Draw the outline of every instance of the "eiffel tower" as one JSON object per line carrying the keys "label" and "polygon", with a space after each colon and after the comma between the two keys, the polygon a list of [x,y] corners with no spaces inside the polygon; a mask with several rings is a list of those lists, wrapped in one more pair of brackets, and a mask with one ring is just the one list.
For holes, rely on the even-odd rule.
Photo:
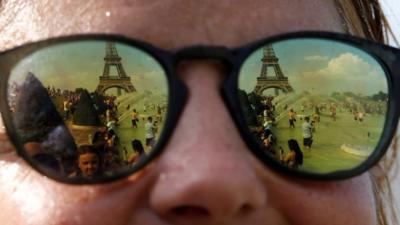
{"label": "eiffel tower", "polygon": [[[136,91],[131,81],[130,77],[127,76],[121,62],[121,58],[118,54],[115,43],[111,42],[106,42],[106,55],[104,58],[105,64],[103,72],[103,75],[99,77],[99,83],[96,90],[99,93],[104,94],[107,89],[113,88],[117,88],[117,95],[120,96],[121,94],[121,90],[125,90],[128,93]],[[110,67],[115,65],[118,75],[116,76],[110,76]]]}
{"label": "eiffel tower", "polygon": [[[294,91],[289,83],[288,78],[284,76],[279,64],[279,58],[276,56],[272,45],[265,46],[263,51],[262,66],[261,72],[259,77],[257,77],[257,82],[253,92],[261,96],[263,91],[269,88],[275,88],[275,95],[279,95],[279,89],[286,93]],[[273,67],[275,74],[275,76],[268,76],[267,72],[269,67]]]}

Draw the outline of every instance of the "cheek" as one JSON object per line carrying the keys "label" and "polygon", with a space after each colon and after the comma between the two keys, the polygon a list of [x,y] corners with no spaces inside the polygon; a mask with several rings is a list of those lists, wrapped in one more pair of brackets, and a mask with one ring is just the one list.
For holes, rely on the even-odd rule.
{"label": "cheek", "polygon": [[43,221],[53,215],[49,215],[50,212],[54,213],[55,203],[55,198],[51,189],[47,186],[34,181],[41,175],[37,174],[21,162],[6,162],[0,161],[0,208],[2,209],[0,212],[0,221],[10,221],[6,224],[47,224]]}
{"label": "cheek", "polygon": [[0,221],[8,221],[7,224],[18,225],[22,225],[27,224],[31,225],[74,224],[87,224],[82,221],[92,221],[91,215],[80,209],[84,208],[93,208],[93,206],[88,207],[85,203],[91,200],[90,194],[83,191],[74,193],[63,190],[52,182],[34,172],[23,171],[19,166],[11,166],[4,169],[2,167],[0,175],[6,179],[0,179],[0,208],[2,208],[0,215]]}
{"label": "cheek", "polygon": [[[91,186],[77,186],[61,184],[48,179],[34,171],[17,157],[13,155],[12,159],[0,160],[0,221],[7,221],[6,224],[19,225],[52,225],[109,224],[126,224],[126,221],[132,216],[132,212],[136,212],[139,206],[144,204],[141,200],[141,196],[145,194],[147,182],[138,182],[137,176],[132,176],[125,180],[107,185]],[[110,216],[110,209],[112,209],[112,216]]]}
{"label": "cheek", "polygon": [[280,184],[280,187],[273,187],[275,195],[271,195],[272,199],[276,204],[280,211],[285,213],[291,224],[317,225],[322,224],[328,225],[345,224],[356,224],[371,225],[376,224],[376,217],[372,187],[368,174],[348,180],[336,182],[323,183],[299,181],[295,180],[285,184]]}

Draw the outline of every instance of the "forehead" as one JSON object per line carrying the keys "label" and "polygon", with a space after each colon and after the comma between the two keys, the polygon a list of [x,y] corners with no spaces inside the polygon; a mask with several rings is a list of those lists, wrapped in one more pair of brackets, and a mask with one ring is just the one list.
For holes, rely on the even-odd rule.
{"label": "forehead", "polygon": [[27,42],[54,36],[82,33],[115,33],[142,40],[163,48],[177,48],[194,44],[201,44],[224,45],[230,47],[238,46],[264,37],[286,32],[305,30],[325,30],[342,32],[342,22],[335,6],[334,0],[239,0],[235,1],[223,0],[216,1],[212,0],[195,1],[191,0],[168,0],[148,2],[143,0],[85,1],[31,1],[20,4],[22,0],[4,2],[0,22],[0,47],[9,48]]}
{"label": "forehead", "polygon": [[79,160],[82,161],[90,161],[96,159],[97,159],[97,155],[93,153],[85,153],[80,155],[79,156]]}

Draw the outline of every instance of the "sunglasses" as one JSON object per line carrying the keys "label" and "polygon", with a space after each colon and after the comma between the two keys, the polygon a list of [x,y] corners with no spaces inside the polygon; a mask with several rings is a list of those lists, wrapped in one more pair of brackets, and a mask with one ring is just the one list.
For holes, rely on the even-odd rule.
{"label": "sunglasses", "polygon": [[[327,32],[298,32],[271,37],[234,49],[216,46],[194,46],[172,51],[161,50],[143,42],[112,35],[81,35],[56,38],[25,45],[0,53],[0,109],[7,132],[19,155],[35,169],[49,178],[65,183],[84,184],[108,182],[131,175],[148,165],[163,151],[176,125],[186,101],[187,88],[176,74],[176,68],[182,61],[205,59],[215,60],[226,66],[228,75],[221,88],[221,94],[234,122],[249,150],[268,167],[289,175],[316,180],[335,180],[349,178],[363,173],[379,161],[386,151],[395,132],[399,114],[400,80],[400,50],[377,43],[347,35]],[[219,118],[209,118],[211,122]]]}

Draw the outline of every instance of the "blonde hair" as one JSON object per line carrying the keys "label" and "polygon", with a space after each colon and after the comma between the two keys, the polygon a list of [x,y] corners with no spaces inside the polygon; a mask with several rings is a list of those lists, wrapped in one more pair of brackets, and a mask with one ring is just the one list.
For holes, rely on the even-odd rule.
{"label": "blonde hair", "polygon": [[352,33],[359,36],[372,40],[383,43],[388,43],[388,36],[394,36],[391,28],[384,14],[380,4],[378,0],[336,0],[339,12],[344,20],[344,24],[347,28],[348,32]]}
{"label": "blonde hair", "polygon": [[[387,43],[390,36],[394,37],[393,33],[383,12],[380,4],[378,0],[335,0],[339,11],[344,21],[343,22],[345,28],[349,33],[382,43]],[[396,204],[393,199],[393,193],[390,184],[390,180],[388,176],[389,171],[394,170],[396,175],[397,170],[394,166],[396,161],[398,142],[398,135],[393,140],[392,144],[388,152],[381,162],[370,171],[370,175],[373,185],[377,213],[377,217],[379,225],[400,224],[396,214],[398,210]]]}

